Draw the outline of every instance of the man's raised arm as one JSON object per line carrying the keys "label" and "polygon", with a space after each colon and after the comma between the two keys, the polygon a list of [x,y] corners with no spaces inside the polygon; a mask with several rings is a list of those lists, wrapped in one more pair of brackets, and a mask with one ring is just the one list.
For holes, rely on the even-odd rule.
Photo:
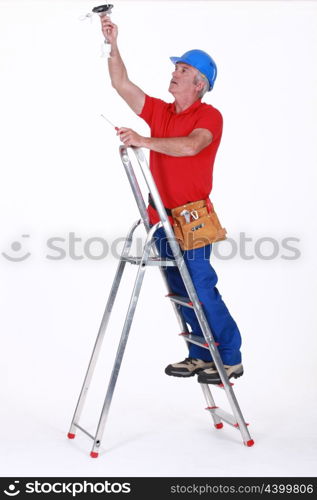
{"label": "man's raised arm", "polygon": [[145,93],[137,86],[129,80],[126,68],[120,54],[117,44],[118,29],[116,25],[112,22],[108,16],[101,16],[102,32],[111,45],[111,49],[110,56],[108,60],[108,67],[112,85],[118,93],[127,103],[136,114],[140,114],[143,108],[145,100]]}

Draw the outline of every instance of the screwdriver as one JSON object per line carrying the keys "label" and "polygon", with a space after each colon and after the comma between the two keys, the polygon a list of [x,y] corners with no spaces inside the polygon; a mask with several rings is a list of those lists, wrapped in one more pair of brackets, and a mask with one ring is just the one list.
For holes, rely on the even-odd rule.
{"label": "screwdriver", "polygon": [[111,121],[102,114],[101,113],[101,117],[102,117],[117,131],[120,129],[114,125]]}

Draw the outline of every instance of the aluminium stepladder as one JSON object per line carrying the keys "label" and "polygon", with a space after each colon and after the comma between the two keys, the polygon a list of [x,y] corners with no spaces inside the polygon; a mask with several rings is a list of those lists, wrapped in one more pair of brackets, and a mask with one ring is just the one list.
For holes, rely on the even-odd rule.
{"label": "aluminium stepladder", "polygon": [[[182,330],[181,334],[187,343],[193,343],[206,348],[210,351],[222,382],[219,386],[224,389],[233,414],[231,414],[217,407],[210,390],[209,384],[200,384],[207,403],[207,409],[211,415],[215,428],[219,429],[223,427],[223,421],[240,430],[243,442],[247,446],[251,446],[255,443],[251,438],[233,390],[223,365],[216,343],[191,279],[170,223],[142,149],[134,147],[130,148],[134,153],[161,221],[151,227],[149,221],[145,202],[126,146],[120,146],[120,155],[142,219],[135,222],[127,235],[101,323],[87,371],[68,434],[68,439],[75,439],[76,429],[80,430],[94,441],[90,455],[93,459],[98,457],[105,426],[129,333],[133,319],[145,272],[147,266],[158,266],[169,292],[168,297],[171,302]],[[96,432],[94,436],[82,427],[79,423],[80,418],[97,361],[124,270],[126,263],[138,265],[137,273],[120,340]],[[177,266],[187,290],[188,297],[180,297],[173,294],[169,289],[164,271],[167,266]],[[153,239],[154,233],[158,227],[163,227],[174,256],[174,260],[161,258],[158,254]],[[130,253],[134,232],[141,222],[143,222],[147,235],[141,256],[133,257]],[[193,308],[205,338],[197,336],[190,332],[181,312],[181,306]]]}

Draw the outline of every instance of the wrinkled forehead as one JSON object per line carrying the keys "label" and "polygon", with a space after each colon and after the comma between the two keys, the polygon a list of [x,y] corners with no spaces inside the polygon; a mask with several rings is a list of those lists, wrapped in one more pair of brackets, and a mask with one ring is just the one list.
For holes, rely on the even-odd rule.
{"label": "wrinkled forehead", "polygon": [[192,66],[186,63],[181,62],[177,62],[175,65],[176,68],[181,67],[183,67],[191,71],[196,74],[197,72],[198,74],[198,70]]}

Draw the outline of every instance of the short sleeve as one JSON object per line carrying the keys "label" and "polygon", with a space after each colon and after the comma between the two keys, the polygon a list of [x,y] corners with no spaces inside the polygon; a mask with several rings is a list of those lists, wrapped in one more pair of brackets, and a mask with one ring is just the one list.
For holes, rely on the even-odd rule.
{"label": "short sleeve", "polygon": [[151,127],[155,114],[160,112],[160,110],[168,104],[159,99],[146,95],[145,96],[145,100],[143,108],[141,112],[138,116],[141,118]]}
{"label": "short sleeve", "polygon": [[217,109],[210,105],[208,105],[200,111],[198,116],[195,122],[194,129],[199,128],[203,128],[209,130],[212,134],[214,139],[221,137],[222,133],[223,125],[223,119],[221,113]]}

